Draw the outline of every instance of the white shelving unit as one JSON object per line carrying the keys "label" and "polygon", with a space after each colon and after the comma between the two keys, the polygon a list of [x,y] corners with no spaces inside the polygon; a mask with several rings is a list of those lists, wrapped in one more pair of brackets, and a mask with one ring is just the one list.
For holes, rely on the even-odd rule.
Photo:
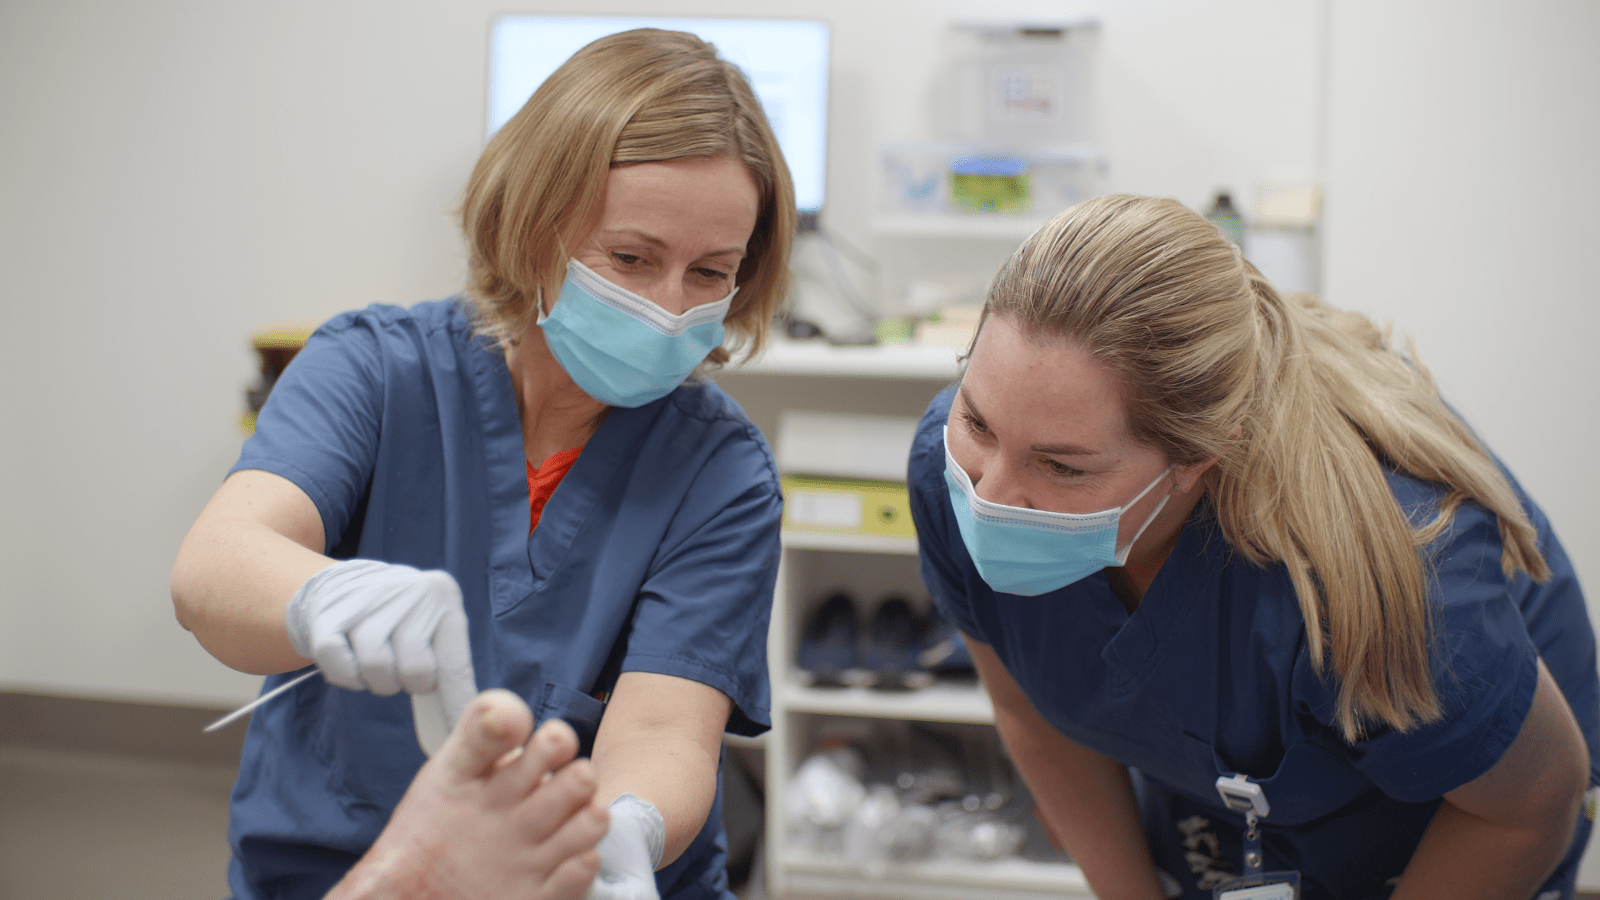
{"label": "white shelving unit", "polygon": [[760,358],[732,370],[737,374],[750,374],[912,380],[949,381],[956,376],[959,356],[966,349],[949,346],[931,346],[909,343],[862,346],[835,346],[821,340],[796,341],[774,336],[770,338]]}
{"label": "white shelving unit", "polygon": [[[785,530],[769,643],[773,726],[762,742],[766,774],[766,893],[774,900],[857,898],[861,900],[1033,900],[1092,897],[1078,867],[1068,864],[1044,864],[1015,859],[987,863],[955,860],[873,865],[789,844],[784,804],[787,782],[805,757],[818,724],[846,720],[912,721],[993,725],[993,708],[980,686],[939,683],[918,692],[883,692],[862,688],[811,688],[796,679],[795,653],[806,604],[835,586],[828,578],[858,576],[863,597],[894,584],[925,597],[916,573],[917,541],[912,537]],[[917,418],[937,391],[956,376],[958,349],[907,344],[870,347],[836,347],[821,343],[774,340],[760,360],[717,377],[760,425],[771,428],[781,407]]]}
{"label": "white shelving unit", "polygon": [[983,240],[1002,240],[1019,243],[1028,237],[1049,220],[1048,216],[991,214],[925,213],[921,214],[882,214],[874,220],[873,229],[878,235],[890,237]]}
{"label": "white shelving unit", "polygon": [[1078,867],[1067,864],[1043,864],[1017,859],[988,862],[941,860],[901,864],[869,864],[788,844],[785,804],[786,782],[805,757],[811,735],[807,720],[812,717],[846,717],[886,720],[907,720],[992,725],[994,710],[980,686],[938,683],[921,691],[885,692],[862,688],[812,688],[797,681],[794,655],[806,596],[827,585],[806,584],[808,566],[800,564],[804,554],[857,554],[907,562],[918,553],[916,539],[869,535],[844,535],[785,530],[769,647],[773,695],[773,727],[766,743],[767,891],[773,898],[869,898],[887,900],[1031,900],[1047,898],[1092,897]]}

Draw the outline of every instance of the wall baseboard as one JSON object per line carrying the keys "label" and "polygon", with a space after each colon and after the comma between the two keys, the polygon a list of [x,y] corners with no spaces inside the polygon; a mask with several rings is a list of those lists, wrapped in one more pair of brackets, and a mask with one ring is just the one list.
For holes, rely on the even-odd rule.
{"label": "wall baseboard", "polygon": [[247,727],[242,720],[212,734],[203,734],[201,729],[223,713],[214,709],[86,699],[0,691],[0,744],[35,749],[91,752],[174,761],[237,766]]}

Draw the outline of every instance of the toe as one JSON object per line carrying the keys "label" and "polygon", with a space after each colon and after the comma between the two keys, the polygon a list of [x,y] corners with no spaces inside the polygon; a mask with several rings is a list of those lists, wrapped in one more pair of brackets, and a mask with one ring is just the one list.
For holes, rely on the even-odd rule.
{"label": "toe", "polygon": [[527,741],[532,728],[532,715],[526,704],[512,692],[501,689],[490,689],[479,694],[469,705],[459,724],[451,733],[438,757],[452,773],[463,779],[485,777],[492,773],[497,761]]}

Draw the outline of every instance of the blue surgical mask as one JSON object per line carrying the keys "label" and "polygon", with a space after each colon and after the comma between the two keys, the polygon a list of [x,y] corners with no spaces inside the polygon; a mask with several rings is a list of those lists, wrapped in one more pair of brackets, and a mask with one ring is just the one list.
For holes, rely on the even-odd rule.
{"label": "blue surgical mask", "polygon": [[610,406],[638,407],[659,399],[678,387],[724,339],[723,322],[738,288],[719,301],[694,307],[681,315],[672,315],[649,300],[609,282],[577,260],[569,260],[567,275],[553,310],[538,320],[551,351],[574,382],[591,397]]}
{"label": "blue surgical mask", "polygon": [[1168,497],[1164,496],[1125,547],[1115,547],[1121,514],[1134,505],[1173,470],[1169,467],[1125,506],[1088,514],[1060,513],[998,504],[979,498],[969,478],[950,453],[946,428],[946,482],[962,538],[983,580],[997,592],[1033,597],[1067,586],[1108,566],[1124,564],[1132,547],[1164,507]]}

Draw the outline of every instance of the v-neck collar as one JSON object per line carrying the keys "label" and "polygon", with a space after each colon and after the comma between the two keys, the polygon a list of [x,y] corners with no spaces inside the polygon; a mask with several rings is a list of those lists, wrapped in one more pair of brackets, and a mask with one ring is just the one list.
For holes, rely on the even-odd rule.
{"label": "v-neck collar", "polygon": [[1102,621],[1110,625],[1121,622],[1102,650],[1102,657],[1111,673],[1110,688],[1114,695],[1125,694],[1143,683],[1159,663],[1164,651],[1172,642],[1185,640],[1185,623],[1205,589],[1195,580],[1203,576],[1200,565],[1212,543],[1209,505],[1202,501],[1185,521],[1181,535],[1135,609],[1130,613],[1112,588],[1105,571],[1094,574],[1092,584],[1085,584],[1092,593],[1092,601]]}
{"label": "v-neck collar", "polygon": [[602,421],[546,505],[538,528],[529,535],[526,456],[513,382],[503,353],[487,339],[473,338],[477,353],[468,354],[484,432],[483,453],[490,525],[489,578],[491,605],[494,610],[507,610],[541,587],[573,550],[579,531],[606,491],[616,485],[616,479],[600,474],[624,470],[663,404],[671,402],[671,396],[639,408],[613,408]]}

